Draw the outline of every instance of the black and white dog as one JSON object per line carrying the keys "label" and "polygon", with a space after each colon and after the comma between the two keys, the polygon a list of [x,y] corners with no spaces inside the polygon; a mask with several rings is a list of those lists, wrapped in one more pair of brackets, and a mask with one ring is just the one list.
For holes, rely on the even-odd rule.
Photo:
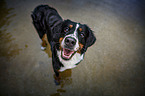
{"label": "black and white dog", "polygon": [[38,33],[40,38],[42,41],[42,49],[45,49],[46,45],[47,45],[45,39],[44,39],[46,34],[47,38],[47,39],[51,46],[52,56],[52,60],[54,71],[57,77],[58,75],[59,77],[59,72],[61,72],[67,69],[70,69],[76,67],[76,65],[82,61],[84,57],[86,51],[88,47],[89,47],[95,43],[96,39],[92,31],[87,25],[74,22],[70,20],[63,20],[55,9],[47,5],[40,5],[36,7],[32,13],[31,18],[32,16],[33,22],[33,23]]}

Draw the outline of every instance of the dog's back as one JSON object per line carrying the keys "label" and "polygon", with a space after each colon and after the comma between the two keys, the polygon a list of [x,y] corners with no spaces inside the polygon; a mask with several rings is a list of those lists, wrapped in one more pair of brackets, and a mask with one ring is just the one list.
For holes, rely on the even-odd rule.
{"label": "dog's back", "polygon": [[53,38],[51,37],[53,33],[52,34],[52,29],[53,31],[55,26],[56,27],[61,21],[62,23],[62,19],[58,13],[55,9],[47,5],[40,5],[36,7],[32,13],[31,18],[32,16],[33,22],[33,23],[39,35],[40,39],[43,39],[44,34],[47,33],[49,37],[48,38],[49,43],[50,41],[49,39]]}

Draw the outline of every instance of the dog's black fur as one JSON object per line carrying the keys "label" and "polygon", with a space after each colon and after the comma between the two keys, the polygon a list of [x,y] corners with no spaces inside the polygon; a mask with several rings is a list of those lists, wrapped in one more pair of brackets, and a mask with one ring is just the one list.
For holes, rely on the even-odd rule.
{"label": "dog's black fur", "polygon": [[[58,50],[62,50],[60,48],[60,38],[62,37],[64,38],[65,36],[74,32],[77,23],[78,24],[79,24],[79,27],[81,27],[83,31],[83,33],[78,31],[78,36],[79,44],[80,42],[83,46],[83,48],[80,48],[79,54],[84,54],[86,52],[87,48],[94,44],[96,40],[96,39],[92,31],[87,25],[78,23],[74,22],[70,20],[63,20],[55,9],[47,5],[40,5],[36,7],[32,13],[31,16],[33,20],[33,23],[39,35],[40,39],[42,39],[45,33],[46,35],[47,33],[47,37],[49,42],[51,46],[52,56],[52,60],[54,71],[57,77],[58,75],[59,77],[59,69],[64,66],[60,61],[57,52]],[[70,24],[74,27],[70,30],[66,29]]]}

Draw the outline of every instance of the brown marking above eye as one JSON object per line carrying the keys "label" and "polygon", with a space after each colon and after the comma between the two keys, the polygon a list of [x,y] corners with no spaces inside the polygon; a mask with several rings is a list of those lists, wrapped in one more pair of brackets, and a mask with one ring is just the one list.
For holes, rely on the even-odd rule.
{"label": "brown marking above eye", "polygon": [[69,28],[72,28],[73,26],[74,25],[69,25]]}
{"label": "brown marking above eye", "polygon": [[79,28],[80,33],[82,30],[82,28]]}

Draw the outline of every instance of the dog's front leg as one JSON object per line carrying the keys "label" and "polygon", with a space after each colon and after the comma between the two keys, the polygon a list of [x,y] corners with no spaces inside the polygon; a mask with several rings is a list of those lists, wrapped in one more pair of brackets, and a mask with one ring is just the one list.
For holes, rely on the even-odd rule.
{"label": "dog's front leg", "polygon": [[57,45],[53,42],[51,42],[50,46],[51,44],[52,57],[52,62],[54,71],[56,76],[59,77],[59,70],[61,66],[61,65],[58,58],[57,53],[57,51],[55,50],[57,50],[55,45]]}
{"label": "dog's front leg", "polygon": [[57,56],[55,56],[57,55],[52,52],[52,59],[53,69],[55,73],[54,78],[55,80],[54,81],[57,86],[58,84],[59,86],[60,82],[59,70],[61,66]]}
{"label": "dog's front leg", "polygon": [[58,61],[56,56],[53,54],[52,55],[52,62],[54,71],[56,76],[59,77],[59,70],[61,66],[60,65]]}

